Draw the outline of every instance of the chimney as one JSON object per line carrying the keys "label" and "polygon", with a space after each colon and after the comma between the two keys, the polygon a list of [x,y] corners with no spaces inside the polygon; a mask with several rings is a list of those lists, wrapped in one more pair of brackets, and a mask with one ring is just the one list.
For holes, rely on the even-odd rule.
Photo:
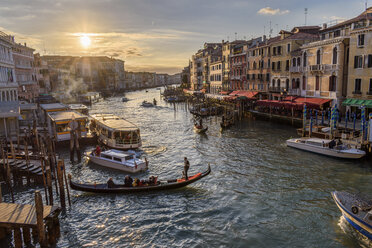
{"label": "chimney", "polygon": [[326,29],[327,27],[327,23],[323,23],[322,28],[322,29]]}

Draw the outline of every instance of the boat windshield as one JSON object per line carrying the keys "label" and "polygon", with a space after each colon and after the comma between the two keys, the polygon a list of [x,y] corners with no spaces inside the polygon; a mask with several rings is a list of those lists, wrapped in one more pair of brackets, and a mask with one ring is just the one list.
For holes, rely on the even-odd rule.
{"label": "boat windshield", "polygon": [[125,157],[125,160],[130,160],[134,159],[134,156],[133,155],[129,155]]}

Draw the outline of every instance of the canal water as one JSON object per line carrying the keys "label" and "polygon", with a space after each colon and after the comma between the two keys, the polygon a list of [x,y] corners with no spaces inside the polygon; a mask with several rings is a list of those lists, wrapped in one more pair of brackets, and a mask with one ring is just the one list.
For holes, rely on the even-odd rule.
{"label": "canal water", "polygon": [[[92,194],[72,191],[72,205],[61,218],[61,228],[62,236],[57,247],[356,247],[369,245],[353,232],[341,216],[340,212],[332,200],[330,192],[336,190],[343,190],[355,192],[370,192],[372,188],[371,180],[372,172],[371,161],[345,161],[326,157],[289,148],[285,145],[285,140],[296,135],[295,129],[290,126],[276,123],[254,120],[245,120],[230,129],[220,132],[219,119],[213,116],[203,121],[209,128],[205,135],[194,133],[192,117],[184,104],[174,105],[168,104],[160,99],[160,91],[156,89],[126,93],[130,101],[123,103],[120,97],[113,97],[93,105],[90,113],[112,113],[131,121],[140,127],[143,142],[142,157],[147,157],[150,163],[148,172],[138,175],[142,177],[157,175],[161,178],[173,178],[182,176],[183,164],[183,157],[187,157],[191,164],[189,175],[205,170],[210,163],[212,170],[211,174],[186,188],[164,192],[123,195],[114,195]],[[125,175],[120,172],[99,167],[85,161],[80,164],[68,165],[68,170],[75,180],[87,182],[102,182],[111,177],[118,182],[123,182]],[[15,195],[17,201],[30,201],[33,190],[23,190]],[[155,98],[159,105],[151,109],[139,106],[143,100],[151,101]],[[68,160],[68,150],[61,149],[59,153]],[[86,151],[95,147],[85,147]]]}

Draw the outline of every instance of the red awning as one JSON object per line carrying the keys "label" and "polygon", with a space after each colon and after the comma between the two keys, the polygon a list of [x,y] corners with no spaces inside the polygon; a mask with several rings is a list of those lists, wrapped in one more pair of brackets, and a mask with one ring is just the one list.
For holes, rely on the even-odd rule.
{"label": "red awning", "polygon": [[296,98],[297,100],[298,96],[287,96],[287,97],[282,100],[285,101],[295,101]]}
{"label": "red awning", "polygon": [[299,103],[306,103],[304,104],[309,105],[315,107],[319,107],[328,102],[332,101],[332,99],[314,98],[308,98],[300,97],[294,100],[296,101],[294,102]]}
{"label": "red awning", "polygon": [[227,91],[220,91],[220,94],[223,95],[228,95],[230,93]]}
{"label": "red awning", "polygon": [[205,93],[206,91],[206,89],[201,89],[200,92]]}
{"label": "red awning", "polygon": [[255,97],[258,93],[259,92],[251,91],[234,91],[228,95],[233,96],[244,96],[248,98],[249,99],[251,99]]}
{"label": "red awning", "polygon": [[271,100],[259,100],[255,103],[259,106],[261,106],[270,107],[268,106],[275,107],[281,107],[289,109],[293,108],[294,109],[298,110],[302,110],[303,108],[304,103],[297,103],[285,101]]}

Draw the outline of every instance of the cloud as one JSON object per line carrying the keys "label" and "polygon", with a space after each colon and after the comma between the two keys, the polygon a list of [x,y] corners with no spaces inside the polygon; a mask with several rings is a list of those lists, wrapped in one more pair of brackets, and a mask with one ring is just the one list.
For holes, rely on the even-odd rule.
{"label": "cloud", "polygon": [[261,15],[284,15],[289,13],[291,11],[287,10],[281,10],[278,8],[279,9],[274,9],[270,7],[264,7],[266,8],[261,8],[257,13]]}
{"label": "cloud", "polygon": [[336,21],[338,22],[345,21],[347,18],[342,17],[338,16],[323,16],[323,20],[324,19],[332,21]]}

